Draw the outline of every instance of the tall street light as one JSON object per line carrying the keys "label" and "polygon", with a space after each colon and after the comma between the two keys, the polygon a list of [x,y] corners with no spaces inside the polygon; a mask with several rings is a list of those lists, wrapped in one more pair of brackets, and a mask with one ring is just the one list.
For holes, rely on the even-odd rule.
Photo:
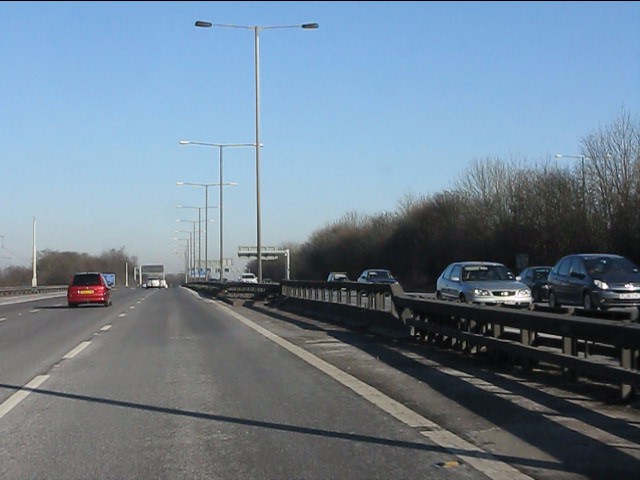
{"label": "tall street light", "polygon": [[[208,202],[208,188],[212,186],[220,186],[221,190],[223,185],[236,186],[238,183],[232,182],[226,184],[216,183],[208,183],[186,182],[179,181],[175,185],[181,186],[185,185],[189,186],[204,187],[205,191],[205,208],[206,206],[205,215],[205,280],[208,280],[208,222],[209,224],[208,215],[208,208],[217,208],[215,207],[209,207]],[[220,206],[220,210],[222,211],[222,206]]]}
{"label": "tall street light", "polygon": [[191,242],[191,232],[187,231],[183,231],[175,230],[174,233],[187,233],[189,236],[189,238],[178,238],[174,237],[173,240],[178,241],[185,241],[187,242],[185,250],[185,283],[188,283],[188,274],[190,267],[190,260],[191,250],[190,246]]}
{"label": "tall street light", "polygon": [[249,29],[254,31],[254,53],[255,75],[255,134],[256,181],[256,199],[257,205],[256,209],[257,231],[257,246],[258,282],[262,283],[262,262],[261,229],[260,194],[260,127],[260,111],[259,107],[260,103],[259,58],[259,33],[261,30],[274,29],[299,28],[306,29],[316,29],[320,26],[316,23],[309,23],[296,25],[274,26],[248,26],[228,24],[216,24],[206,21],[196,21],[195,26],[204,28],[217,27]]}
{"label": "tall street light", "polygon": [[195,246],[195,238],[196,240],[195,227],[196,223],[200,223],[196,220],[192,220],[176,219],[176,222],[181,222],[192,223],[193,225],[193,239],[191,243],[192,245],[192,263],[195,271],[195,256],[196,258],[195,251],[196,253]]}
{"label": "tall street light", "polygon": [[567,158],[580,159],[581,161],[582,190],[582,202],[583,208],[586,215],[586,185],[585,178],[584,159],[591,159],[591,157],[584,155],[573,155],[555,154],[555,158]]}
{"label": "tall street light", "polygon": [[[580,159],[581,161],[582,190],[582,201],[585,218],[587,214],[586,209],[586,192],[585,169],[585,159],[592,160],[593,158],[589,156],[580,154],[581,155],[573,155],[555,154],[555,158],[559,159],[562,158],[567,158]],[[608,159],[612,159],[612,155],[609,153],[604,154],[604,158]]]}
{"label": "tall street light", "polygon": [[223,283],[223,186],[227,185],[232,186],[238,185],[234,182],[223,184],[223,149],[226,147],[251,147],[255,145],[252,143],[224,143],[211,143],[185,140],[181,140],[178,142],[182,145],[192,145],[212,147],[217,147],[219,150],[219,183],[220,187],[219,192],[219,214],[220,218],[219,233],[219,262],[220,272],[219,281]]}
{"label": "tall street light", "polygon": [[[176,208],[197,208],[198,210],[198,268],[200,271],[202,267],[201,260],[201,211],[200,213],[201,208],[199,207],[184,207],[181,205],[176,205]],[[194,262],[195,264],[195,260],[194,258]]]}
{"label": "tall street light", "polygon": [[[202,268],[201,257],[201,250],[202,252],[201,243],[201,211],[204,209],[217,208],[214,206],[207,206],[203,207],[191,206],[186,206],[178,204],[175,208],[189,208],[198,210],[198,268],[200,269]],[[207,268],[206,261],[206,254],[205,257],[205,273]],[[206,219],[207,216],[205,210],[205,222],[209,220]],[[205,224],[205,233],[207,229],[207,224]],[[205,277],[206,279],[206,272]],[[206,251],[206,245],[205,248]]]}

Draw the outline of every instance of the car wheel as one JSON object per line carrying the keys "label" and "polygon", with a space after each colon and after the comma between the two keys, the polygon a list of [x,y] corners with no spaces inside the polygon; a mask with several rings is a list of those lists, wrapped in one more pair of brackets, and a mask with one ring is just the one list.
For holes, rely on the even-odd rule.
{"label": "car wheel", "polygon": [[459,302],[463,303],[467,303],[467,302],[466,298],[464,294],[460,294],[459,298]]}
{"label": "car wheel", "polygon": [[73,303],[68,303],[68,307],[70,308],[74,308],[78,306],[77,304]]}
{"label": "car wheel", "polygon": [[585,310],[596,310],[596,306],[594,305],[593,300],[591,296],[588,292],[586,292],[583,297],[583,306]]}
{"label": "car wheel", "polygon": [[440,292],[441,291],[436,291],[436,299],[441,300],[442,300],[442,296]]}
{"label": "car wheel", "polygon": [[550,291],[549,294],[549,306],[552,308],[560,308],[560,306],[561,306],[556,297],[556,295],[554,292]]}

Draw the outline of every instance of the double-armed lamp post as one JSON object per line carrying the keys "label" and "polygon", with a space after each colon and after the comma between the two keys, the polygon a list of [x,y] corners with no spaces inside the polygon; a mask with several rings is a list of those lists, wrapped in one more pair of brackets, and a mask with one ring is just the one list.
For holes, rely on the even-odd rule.
{"label": "double-armed lamp post", "polygon": [[[197,141],[181,140],[178,142],[182,145],[192,145],[210,147],[215,147],[219,149],[219,184],[219,210],[220,221],[219,230],[219,263],[220,273],[219,280],[222,284],[223,278],[223,262],[224,258],[223,251],[223,186],[237,186],[237,183],[233,182],[223,183],[223,149],[227,147],[251,147],[255,145],[252,143],[210,143]],[[205,253],[207,242],[205,239]],[[208,184],[212,186],[217,184]],[[204,257],[207,257],[206,252]]]}
{"label": "double-armed lamp post", "polygon": [[[187,206],[178,204],[175,208],[183,208],[198,209],[198,268],[202,269],[201,258],[201,253],[202,249],[201,240],[201,212],[203,209],[207,210],[211,208],[218,208],[214,206],[196,207],[198,206]],[[207,267],[206,250],[206,234],[208,226],[205,222],[205,272]],[[205,210],[205,221],[208,222],[207,216],[207,212]],[[206,273],[205,276],[206,279]]]}
{"label": "double-armed lamp post", "polygon": [[262,260],[261,227],[260,192],[260,93],[259,60],[259,32],[263,30],[274,29],[289,29],[293,28],[312,29],[318,29],[318,23],[310,23],[295,25],[273,26],[250,26],[227,24],[217,24],[207,21],[195,21],[195,27],[206,28],[215,27],[245,29],[253,30],[254,34],[254,53],[255,75],[255,140],[254,145],[255,149],[256,185],[256,209],[257,231],[257,270],[258,282],[262,283]]}
{"label": "double-armed lamp post", "polygon": [[191,268],[191,232],[187,231],[183,231],[175,230],[174,233],[187,233],[189,236],[189,238],[180,238],[174,237],[173,240],[176,241],[186,241],[187,243],[185,249],[185,283],[189,283],[189,272]]}

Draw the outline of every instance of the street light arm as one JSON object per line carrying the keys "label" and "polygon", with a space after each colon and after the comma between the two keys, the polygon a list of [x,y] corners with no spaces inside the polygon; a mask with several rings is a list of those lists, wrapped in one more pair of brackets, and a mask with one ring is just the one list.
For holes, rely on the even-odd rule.
{"label": "street light arm", "polygon": [[[569,158],[580,159],[584,160],[585,159],[592,160],[592,157],[585,155],[573,155],[555,154],[555,158]],[[608,153],[604,155],[604,158],[609,159],[613,158],[611,157],[613,156],[609,153]]]}
{"label": "street light arm", "polygon": [[218,206],[212,206],[204,207],[192,206],[176,205],[176,208],[186,208],[199,209],[199,210],[207,208],[211,209],[212,208],[218,208]]}
{"label": "street light arm", "polygon": [[555,154],[555,158],[564,158],[583,159],[590,159],[591,157],[584,155],[571,155],[559,154]]}
{"label": "street light arm", "polygon": [[[227,147],[255,147],[255,143],[213,143],[197,141],[185,140],[180,140],[179,143],[181,145],[194,145],[214,147],[220,147],[218,148]],[[264,147],[263,143],[259,146]]]}
{"label": "street light arm", "polygon": [[195,22],[195,27],[206,28],[217,27],[230,28],[251,29],[255,30],[270,29],[301,28],[306,29],[318,29],[319,27],[318,23],[309,23],[293,25],[273,26],[251,26],[231,24],[217,24],[207,21],[199,20]]}
{"label": "street light arm", "polygon": [[[216,186],[220,186],[220,183],[205,183],[185,182],[176,182],[176,185],[181,186],[186,186],[184,185],[192,186],[207,187]],[[230,183],[224,183],[221,185],[228,185],[236,182],[232,182]]]}

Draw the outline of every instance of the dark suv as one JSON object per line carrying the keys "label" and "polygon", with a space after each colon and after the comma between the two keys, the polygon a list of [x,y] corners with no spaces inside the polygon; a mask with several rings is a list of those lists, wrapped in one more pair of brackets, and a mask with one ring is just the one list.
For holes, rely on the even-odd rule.
{"label": "dark suv", "polygon": [[554,307],[559,307],[564,304],[569,305],[580,305],[589,310],[600,308],[605,309],[611,307],[640,307],[640,269],[634,263],[622,256],[610,254],[572,254],[564,257],[554,266],[548,276],[549,288],[549,306]]}

